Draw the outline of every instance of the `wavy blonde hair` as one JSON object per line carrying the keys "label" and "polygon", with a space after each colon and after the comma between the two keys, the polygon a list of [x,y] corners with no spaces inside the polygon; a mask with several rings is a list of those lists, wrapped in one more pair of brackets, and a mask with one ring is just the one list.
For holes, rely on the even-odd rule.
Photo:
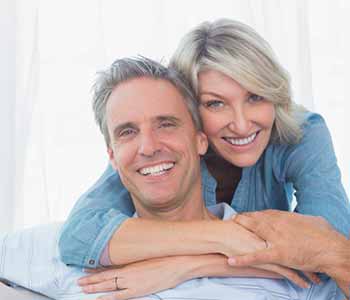
{"label": "wavy blonde hair", "polygon": [[183,37],[170,62],[170,66],[180,71],[189,82],[194,91],[198,95],[198,73],[207,70],[215,70],[223,73],[233,79],[250,92],[261,96],[274,104],[276,115],[270,141],[275,143],[290,144],[298,143],[302,136],[301,126],[305,109],[301,106],[292,101],[289,74],[278,62],[269,44],[256,32],[250,27],[240,22],[226,19],[220,19],[213,22],[205,22],[196,27]]}

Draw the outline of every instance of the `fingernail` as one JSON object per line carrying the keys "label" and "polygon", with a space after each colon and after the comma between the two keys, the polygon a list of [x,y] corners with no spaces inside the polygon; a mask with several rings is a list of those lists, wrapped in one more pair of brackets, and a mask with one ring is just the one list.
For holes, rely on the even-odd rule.
{"label": "fingernail", "polygon": [[236,260],[236,259],[232,257],[228,259],[228,264],[233,266],[234,265],[235,265],[237,261]]}

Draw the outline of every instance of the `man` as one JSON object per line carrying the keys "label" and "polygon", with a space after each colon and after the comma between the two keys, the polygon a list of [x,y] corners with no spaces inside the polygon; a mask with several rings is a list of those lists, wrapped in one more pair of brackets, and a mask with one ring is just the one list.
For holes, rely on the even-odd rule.
{"label": "man", "polygon": [[[81,285],[96,283],[99,287],[93,291],[105,292],[115,290],[113,294],[104,295],[105,299],[123,299],[150,294],[145,299],[159,298],[222,299],[272,299],[285,298],[310,299],[310,294],[315,299],[329,299],[327,295],[332,294],[337,300],[340,296],[333,281],[328,281],[319,286],[313,284],[309,290],[299,288],[286,280],[280,279],[273,280],[264,278],[207,278],[195,279],[180,283],[189,279],[206,276],[225,276],[236,275],[273,277],[273,274],[251,269],[235,270],[222,263],[226,259],[222,254],[229,253],[242,254],[265,248],[265,243],[230,220],[222,221],[217,219],[230,219],[234,211],[224,204],[207,209],[202,199],[202,189],[200,171],[200,156],[207,150],[207,139],[201,131],[198,115],[190,92],[177,74],[148,59],[146,58],[117,60],[108,71],[99,75],[104,84],[97,82],[96,89],[105,89],[108,84],[109,93],[94,104],[96,120],[102,120],[100,127],[105,136],[111,163],[118,172],[123,183],[130,193],[138,216],[127,221],[130,228],[137,221],[148,226],[150,222],[154,228],[169,227],[169,234],[151,244],[153,232],[149,232],[148,237],[118,234],[119,256],[110,258],[108,248],[103,249],[102,262],[109,264],[111,260],[127,266],[105,271],[80,280]],[[97,297],[92,294],[83,296],[76,282],[83,274],[80,268],[66,266],[58,260],[57,237],[61,227],[54,224],[46,227],[0,238],[2,262],[0,266],[0,277],[57,299],[76,299]],[[208,237],[205,241],[198,240],[197,245],[192,245],[185,230],[180,233],[171,230],[174,223],[186,222],[186,226],[199,220]],[[293,276],[286,270],[276,266],[264,266],[270,270]],[[135,240],[144,242],[141,250],[135,244]],[[168,243],[175,239],[178,245],[175,249]],[[111,233],[106,232],[107,240],[114,231],[111,227]],[[114,246],[112,238],[109,248]],[[150,282],[157,286],[146,286]],[[110,74],[116,79],[110,81]]]}

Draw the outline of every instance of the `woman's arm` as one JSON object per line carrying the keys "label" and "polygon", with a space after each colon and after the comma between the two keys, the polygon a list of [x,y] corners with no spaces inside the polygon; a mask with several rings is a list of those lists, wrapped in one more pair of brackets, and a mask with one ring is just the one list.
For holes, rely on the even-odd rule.
{"label": "woman's arm", "polygon": [[350,229],[350,209],[349,202],[341,181],[341,177],[330,134],[325,122],[321,116],[316,114],[311,114],[307,119],[304,125],[303,130],[304,135],[300,143],[286,148],[285,156],[281,163],[282,175],[286,182],[291,182],[296,192],[295,193],[297,204],[295,211],[302,214],[307,215],[321,216],[327,220],[336,230],[346,236],[348,236]]}
{"label": "woman's arm", "polygon": [[132,218],[128,218],[127,214],[131,215],[133,211],[132,203],[129,195],[123,186],[118,175],[110,166],[96,184],[78,201],[65,224],[60,234],[59,245],[62,260],[67,264],[76,265],[91,268],[99,267],[99,261],[102,253],[109,243],[110,257],[113,264],[120,265],[151,258],[176,255],[183,255],[215,253],[221,253],[227,255],[231,255],[263,247],[264,243],[249,232],[239,235],[243,230],[232,222],[222,221],[203,221],[183,223],[179,222],[161,222]]}
{"label": "woman's arm", "polygon": [[62,261],[68,265],[74,265],[89,268],[95,268],[99,266],[99,260],[102,252],[115,230],[130,216],[134,213],[134,208],[128,192],[122,184],[119,176],[109,164],[105,172],[93,186],[84,194],[80,197],[63,226],[59,239],[59,248]]}
{"label": "woman's arm", "polygon": [[219,253],[228,256],[236,254],[248,253],[265,247],[265,243],[250,232],[230,220],[226,221],[217,220],[213,221],[173,222],[148,220],[139,218],[133,218],[125,221],[113,235],[109,244],[109,249],[110,259],[113,265],[122,265],[143,260],[160,257],[182,255],[194,255],[215,253]]}
{"label": "woman's arm", "polygon": [[[151,265],[153,270],[152,262],[156,262],[156,266],[162,265],[164,273],[162,279],[166,284],[166,270],[171,273],[170,279],[179,283],[192,278],[213,276],[222,277],[243,275],[258,276],[266,274],[263,270],[272,271],[289,279],[302,287],[306,287],[306,282],[295,272],[289,269],[275,265],[264,265],[257,267],[261,270],[243,269],[244,270],[230,269],[225,258],[233,253],[236,255],[250,253],[266,248],[266,244],[241,226],[236,224],[232,220],[224,221],[170,222],[161,221],[157,222],[135,218],[125,221],[117,232],[113,235],[110,245],[110,256],[113,264],[122,266],[129,263],[122,270],[138,267],[141,275],[144,271],[142,267]],[[171,262],[179,259],[186,263],[177,266],[172,271]],[[149,234],[145,236],[142,231],[146,229]],[[159,289],[159,283],[151,285]],[[136,261],[140,261],[140,264],[131,264]],[[211,253],[222,253],[216,255]]]}
{"label": "woman's arm", "polygon": [[138,262],[119,268],[109,268],[106,270],[95,270],[87,272],[94,273],[79,279],[79,285],[81,285],[85,293],[93,293],[111,291],[116,291],[116,277],[119,291],[114,294],[109,294],[105,299],[127,299],[152,294],[167,289],[172,288],[183,282],[194,278],[207,277],[253,277],[276,278],[282,278],[278,274],[259,269],[249,268],[233,268],[228,266],[226,257],[218,254],[208,254],[210,255],[183,256],[167,257]]}

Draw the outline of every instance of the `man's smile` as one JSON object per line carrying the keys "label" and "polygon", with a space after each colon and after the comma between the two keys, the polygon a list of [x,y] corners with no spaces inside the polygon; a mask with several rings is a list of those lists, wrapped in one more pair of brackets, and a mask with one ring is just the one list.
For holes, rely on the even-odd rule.
{"label": "man's smile", "polygon": [[165,162],[167,163],[162,163],[147,167],[140,168],[137,172],[144,176],[159,176],[164,174],[172,169],[175,165],[175,163],[173,162]]}

